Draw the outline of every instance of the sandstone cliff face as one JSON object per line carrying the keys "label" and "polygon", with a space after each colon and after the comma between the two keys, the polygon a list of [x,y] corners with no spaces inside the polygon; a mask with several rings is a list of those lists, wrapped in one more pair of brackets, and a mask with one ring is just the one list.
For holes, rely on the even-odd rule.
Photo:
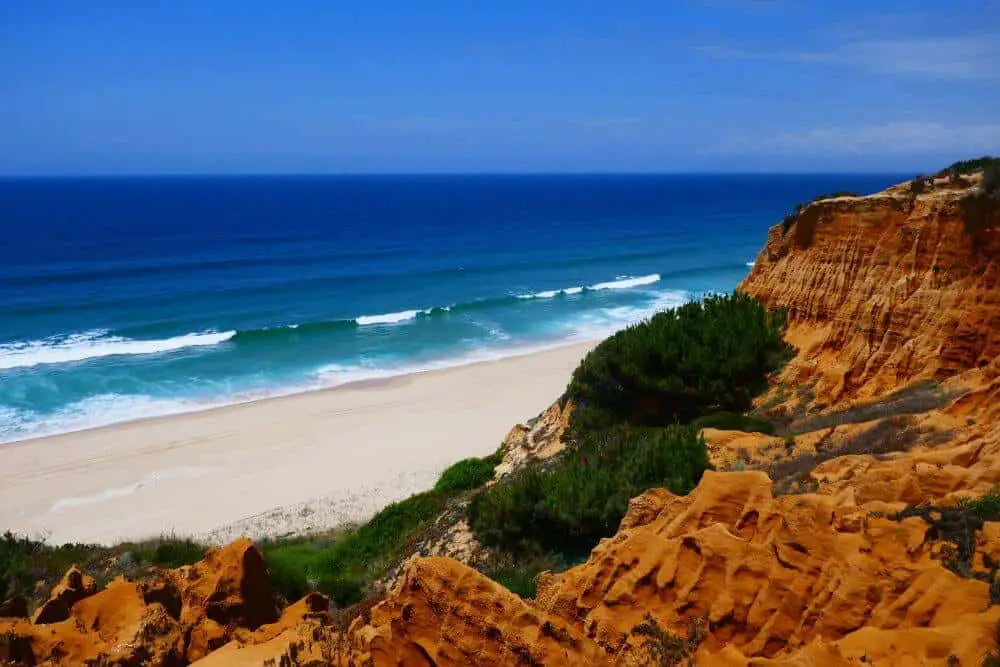
{"label": "sandstone cliff face", "polygon": [[972,237],[965,233],[960,199],[967,191],[942,188],[914,198],[902,186],[868,197],[846,197],[817,201],[804,208],[787,231],[780,225],[774,226],[751,272],[740,288],[772,308],[787,307],[790,318],[790,339],[801,352],[781,378],[790,386],[810,389],[810,407],[829,406],[837,402],[878,397],[917,379],[945,379],[978,368],[989,378],[1000,372],[995,360],[1000,356],[1000,232]]}

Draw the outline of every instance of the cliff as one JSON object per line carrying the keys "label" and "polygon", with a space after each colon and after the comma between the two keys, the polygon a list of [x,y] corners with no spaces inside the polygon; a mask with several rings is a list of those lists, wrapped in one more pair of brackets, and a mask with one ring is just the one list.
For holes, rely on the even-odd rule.
{"label": "cliff", "polygon": [[[990,654],[1000,654],[1000,522],[985,521],[964,501],[982,496],[1000,484],[1000,235],[989,229],[968,230],[962,201],[972,183],[939,179],[916,195],[907,183],[867,197],[841,197],[813,202],[768,232],[767,243],[740,289],[789,314],[788,340],[799,350],[758,401],[757,411],[779,424],[778,436],[705,430],[715,467],[687,497],[654,488],[633,500],[617,534],[597,544],[586,561],[561,573],[540,575],[536,599],[525,601],[465,564],[443,557],[413,557],[385,597],[338,621],[325,612],[326,602],[314,594],[279,613],[271,604],[260,554],[245,541],[209,554],[204,562],[139,583],[118,580],[99,592],[78,572],[55,588],[43,618],[0,621],[0,657],[16,664],[183,664],[492,665],[865,665],[984,665]],[[536,423],[511,432],[501,473],[560,451],[568,408],[556,404]]]}

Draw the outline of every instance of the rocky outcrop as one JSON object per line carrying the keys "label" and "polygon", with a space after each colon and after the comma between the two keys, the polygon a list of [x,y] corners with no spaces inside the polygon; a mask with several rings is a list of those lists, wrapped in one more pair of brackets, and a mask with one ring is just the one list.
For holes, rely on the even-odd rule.
{"label": "rocky outcrop", "polygon": [[422,558],[414,561],[388,599],[372,609],[370,622],[357,621],[350,627],[351,655],[348,664],[403,665],[499,665],[528,664],[562,665],[607,664],[607,656],[575,627],[561,618],[541,611],[477,572],[450,559]]}
{"label": "rocky outcrop", "polygon": [[785,371],[780,382],[810,408],[826,408],[852,400],[877,398],[918,379],[943,380],[976,368],[994,378],[1000,371],[996,361],[1000,353],[1000,232],[977,237],[965,234],[962,203],[968,189],[952,189],[941,183],[940,188],[916,197],[904,186],[866,197],[843,197],[817,201],[805,206],[787,229],[782,223],[770,229],[766,245],[740,288],[772,308],[787,307],[790,319],[789,339],[801,352]]}
{"label": "rocky outcrop", "polygon": [[266,568],[260,552],[247,540],[240,540],[222,549],[210,550],[203,561],[188,567],[162,572],[148,581],[134,582],[119,578],[97,593],[92,579],[72,568],[33,617],[33,621],[0,621],[0,659],[19,664],[41,663],[71,665],[87,664],[160,665],[186,664],[202,657],[227,643],[239,628],[251,631],[278,620]]}
{"label": "rocky outcrop", "polygon": [[32,622],[36,624],[55,623],[69,618],[70,609],[75,603],[97,592],[94,578],[86,575],[77,567],[73,566],[66,573],[61,581],[53,588],[48,599],[39,606],[32,618]]}
{"label": "rocky outcrop", "polygon": [[550,459],[565,450],[566,446],[562,436],[568,425],[573,408],[572,401],[560,400],[553,404],[544,412],[527,424],[519,424],[513,427],[500,446],[501,461],[495,470],[495,478],[499,479],[511,473],[524,468],[533,463]]}
{"label": "rocky outcrop", "polygon": [[[692,618],[702,618],[710,630],[697,655],[697,664],[718,664],[723,655],[751,658],[791,657],[802,648],[821,642],[846,659],[857,659],[881,645],[893,645],[895,663],[934,664],[920,661],[925,655],[956,656],[964,664],[976,664],[994,640],[1000,609],[991,605],[988,583],[961,577],[946,569],[936,555],[940,545],[928,537],[928,524],[915,516],[901,521],[873,515],[864,507],[839,508],[824,496],[812,494],[773,498],[770,480],[762,472],[707,473],[695,491],[683,498],[658,488],[635,499],[617,535],[595,548],[588,563],[542,581],[536,605],[580,628],[609,654],[626,661],[644,639],[633,631],[649,613],[666,631],[683,635]],[[990,553],[1000,545],[983,541],[981,548]],[[858,637],[881,638],[871,645]]]}

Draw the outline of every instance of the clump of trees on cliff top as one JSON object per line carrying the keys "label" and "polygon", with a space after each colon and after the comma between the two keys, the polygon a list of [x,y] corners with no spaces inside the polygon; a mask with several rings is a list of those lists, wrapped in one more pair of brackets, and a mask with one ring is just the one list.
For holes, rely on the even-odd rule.
{"label": "clump of trees on cliff top", "polygon": [[978,188],[969,191],[961,201],[965,233],[970,236],[975,237],[985,231],[1000,228],[1000,159],[997,159],[995,165],[986,168]]}
{"label": "clump of trees on cliff top", "polygon": [[983,157],[958,161],[943,169],[935,175],[941,176],[969,174],[990,169],[1000,169],[1000,157],[984,156]]}
{"label": "clump of trees on cliff top", "polygon": [[623,329],[605,340],[587,355],[574,372],[566,394],[577,406],[571,418],[571,431],[578,433],[625,424],[645,426],[665,426],[675,422],[686,423],[712,412],[725,411],[738,413],[750,409],[752,398],[766,388],[768,374],[788,359],[791,348],[782,340],[787,318],[783,312],[770,313],[751,296],[741,293],[713,296],[656,314],[648,320]]}
{"label": "clump of trees on cliff top", "polygon": [[690,491],[709,467],[706,444],[699,434],[699,419],[725,410],[731,423],[767,385],[767,376],[789,358],[791,348],[782,340],[786,321],[784,313],[771,313],[745,293],[713,297],[666,311],[614,334],[589,353],[574,372],[566,394],[576,405],[566,434],[571,446],[565,457],[549,470],[529,468],[478,494],[470,505],[471,525],[480,541],[523,558],[537,558],[538,553],[554,553],[569,562],[587,553],[600,538],[612,535],[626,512],[629,499],[652,487],[665,487],[678,494]]}

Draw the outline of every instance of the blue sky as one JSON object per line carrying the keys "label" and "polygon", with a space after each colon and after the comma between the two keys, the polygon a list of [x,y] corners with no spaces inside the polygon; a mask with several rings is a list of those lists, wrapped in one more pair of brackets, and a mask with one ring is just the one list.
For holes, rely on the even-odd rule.
{"label": "blue sky", "polygon": [[9,0],[0,3],[0,174],[615,171],[917,171],[1000,149],[1000,8],[995,0],[816,2],[784,0],[616,1],[563,0],[409,0],[258,2],[247,0]]}

